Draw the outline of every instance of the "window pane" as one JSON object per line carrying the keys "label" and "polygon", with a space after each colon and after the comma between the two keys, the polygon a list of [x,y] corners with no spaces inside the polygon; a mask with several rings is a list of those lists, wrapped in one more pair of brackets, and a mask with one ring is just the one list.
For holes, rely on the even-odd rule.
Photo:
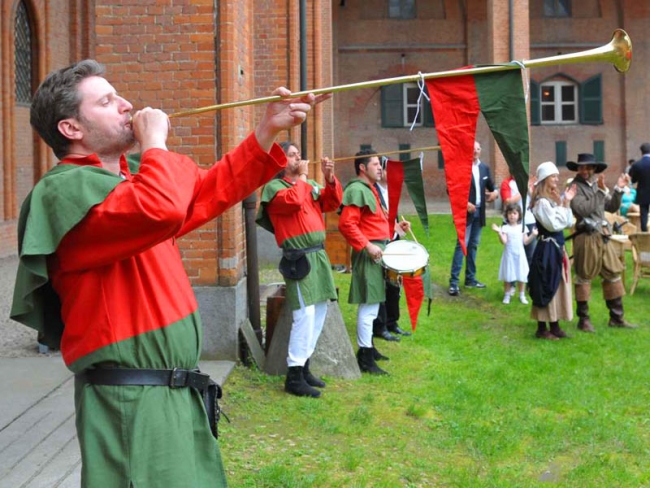
{"label": "window pane", "polygon": [[15,51],[15,89],[16,101],[20,103],[30,103],[32,92],[32,57],[31,34],[30,23],[28,13],[23,1],[18,4],[15,21],[14,47]]}
{"label": "window pane", "polygon": [[418,107],[411,107],[407,108],[407,122],[409,126],[412,123],[417,113],[417,121],[416,121],[418,124],[421,123],[421,117],[422,115],[421,110],[418,114],[417,112],[417,108]]}
{"label": "window pane", "polygon": [[571,0],[557,0],[557,6],[556,15],[559,17],[569,17],[571,14]]}
{"label": "window pane", "polygon": [[400,0],[389,0],[388,5],[389,3],[389,18],[400,18]]}
{"label": "window pane", "polygon": [[413,19],[416,17],[415,12],[415,0],[401,0],[402,8],[402,15],[401,15],[403,19]]}
{"label": "window pane", "polygon": [[575,106],[573,105],[563,105],[562,108],[562,121],[573,121],[576,119],[575,110]]}
{"label": "window pane", "polygon": [[542,94],[542,102],[553,102],[555,99],[555,87],[553,86],[546,85],[542,85],[541,96]]}
{"label": "window pane", "polygon": [[407,103],[411,105],[412,104],[414,105],[418,103],[419,91],[419,89],[415,88],[407,88]]}
{"label": "window pane", "polygon": [[575,101],[575,87],[573,86],[566,86],[566,85],[561,87],[561,98],[563,102]]}
{"label": "window pane", "polygon": [[555,109],[554,105],[543,105],[542,108],[542,120],[545,121],[555,121]]}

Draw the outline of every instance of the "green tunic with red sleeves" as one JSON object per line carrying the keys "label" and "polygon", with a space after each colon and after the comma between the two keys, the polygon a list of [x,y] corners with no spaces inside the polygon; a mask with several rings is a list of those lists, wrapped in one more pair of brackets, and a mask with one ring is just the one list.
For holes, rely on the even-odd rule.
{"label": "green tunic with red sleeves", "polygon": [[[262,191],[260,208],[258,212],[257,223],[274,234],[279,247],[287,249],[303,249],[325,243],[326,230],[322,213],[334,211],[340,207],[342,196],[342,186],[336,177],[333,183],[328,183],[325,187],[321,187],[314,181],[305,182],[299,179],[294,183],[286,179],[275,179],[268,183]],[[298,286],[305,306],[337,298],[336,291],[331,271],[331,265],[325,250],[305,254],[311,266],[310,274],[300,280],[286,279],[286,300],[293,311],[299,309]]]}
{"label": "green tunic with red sleeves", "polygon": [[[209,170],[203,170],[185,156],[154,148],[143,153],[137,174],[131,172],[124,157],[121,161],[122,178],[103,169],[97,156],[65,160],[40,180],[22,207],[19,229],[20,259],[12,313],[14,319],[44,332],[52,345],[59,334],[61,351],[67,367],[76,374],[99,364],[130,368],[196,368],[201,350],[202,330],[195,297],[181,259],[175,239],[201,226],[251,193],[275,175],[287,161],[278,145],[267,155],[252,135]],[[160,486],[171,488],[226,486],[226,480],[217,442],[211,434],[200,393],[191,388],[172,389],[158,386],[105,386],[75,384],[76,422],[82,457],[82,487],[87,488],[134,488]]]}

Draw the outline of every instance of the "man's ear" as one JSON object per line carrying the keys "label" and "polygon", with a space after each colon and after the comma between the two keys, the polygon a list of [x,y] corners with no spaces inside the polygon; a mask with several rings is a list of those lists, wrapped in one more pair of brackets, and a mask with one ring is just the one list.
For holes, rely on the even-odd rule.
{"label": "man's ear", "polygon": [[57,127],[60,132],[67,138],[71,140],[80,140],[83,136],[78,120],[74,118],[68,118],[62,120],[58,122]]}

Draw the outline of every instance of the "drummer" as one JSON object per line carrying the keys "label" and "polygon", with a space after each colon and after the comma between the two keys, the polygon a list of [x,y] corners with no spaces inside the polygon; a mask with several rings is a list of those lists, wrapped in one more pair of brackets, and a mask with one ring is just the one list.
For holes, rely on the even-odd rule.
{"label": "drummer", "polygon": [[[383,250],[390,238],[387,209],[382,204],[374,184],[381,178],[382,170],[380,160],[373,149],[358,151],[355,160],[355,170],[357,177],[349,182],[344,191],[342,208],[339,224],[339,230],[352,248],[352,279],[348,301],[352,304],[358,304],[357,321],[357,342],[359,347],[357,358],[361,371],[373,374],[388,374],[377,366],[376,360],[384,358],[374,347],[372,342],[373,322],[377,317],[380,304],[386,300],[383,270],[380,264]],[[410,231],[410,223],[405,221],[397,224],[404,233]]]}

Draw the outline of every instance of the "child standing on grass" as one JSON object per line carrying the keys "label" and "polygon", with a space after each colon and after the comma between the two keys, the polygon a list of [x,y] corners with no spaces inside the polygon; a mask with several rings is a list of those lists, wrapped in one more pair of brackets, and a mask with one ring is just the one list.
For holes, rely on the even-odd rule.
{"label": "child standing on grass", "polygon": [[530,233],[521,225],[521,210],[515,202],[505,206],[504,216],[507,223],[501,226],[492,223],[492,228],[498,235],[500,240],[504,247],[500,265],[498,279],[504,282],[504,294],[503,303],[508,305],[516,290],[510,283],[517,283],[521,303],[528,304],[525,294],[525,285],[528,280],[529,267],[525,252],[525,245],[529,244],[538,234],[536,226]]}

